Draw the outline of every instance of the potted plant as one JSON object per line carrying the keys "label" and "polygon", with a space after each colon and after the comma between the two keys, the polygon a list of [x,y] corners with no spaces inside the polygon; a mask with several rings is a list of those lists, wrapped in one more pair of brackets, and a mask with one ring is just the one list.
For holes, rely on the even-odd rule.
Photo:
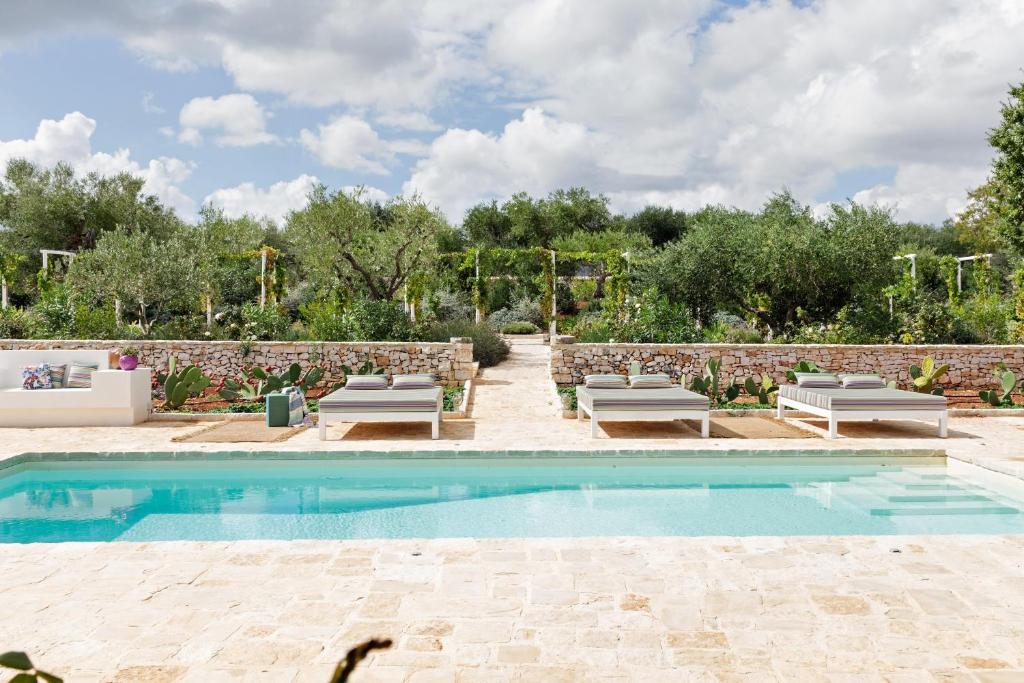
{"label": "potted plant", "polygon": [[125,347],[120,350],[118,362],[121,369],[127,371],[135,370],[138,366],[139,360],[139,352],[137,348],[133,347]]}

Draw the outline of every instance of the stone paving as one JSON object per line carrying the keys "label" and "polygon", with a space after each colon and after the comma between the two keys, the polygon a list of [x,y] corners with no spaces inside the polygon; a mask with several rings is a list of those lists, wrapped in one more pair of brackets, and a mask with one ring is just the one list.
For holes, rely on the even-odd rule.
{"label": "stone paving", "polygon": [[[1024,681],[1024,536],[910,536],[904,537],[654,538],[328,541],[0,545],[0,649],[26,649],[40,666],[73,681],[327,681],[334,664],[353,643],[372,635],[393,638],[393,649],[373,655],[355,680],[366,681],[889,681]],[[633,425],[591,441],[586,426],[558,418],[546,384],[545,347],[516,345],[510,361],[486,371],[477,386],[472,419],[444,423],[441,441],[430,441],[418,426],[340,426],[323,445],[311,431],[279,444],[244,444],[244,449],[345,452],[354,450],[731,449],[937,448],[997,470],[1024,473],[1018,447],[1024,420],[1017,418],[953,419],[947,441],[899,429],[871,428],[865,438],[744,440],[683,438],[663,425]],[[126,429],[0,430],[0,459],[25,451],[104,451],[239,450],[240,446],[175,444],[170,439],[199,425],[156,422]]]}
{"label": "stone paving", "polygon": [[119,543],[5,547],[0,555],[0,644],[30,651],[39,666],[64,675],[67,681],[328,681],[331,665],[354,643],[374,635],[393,639],[393,649],[372,656],[357,681],[892,681],[1024,681],[1024,537],[962,537],[545,539],[349,542]]}

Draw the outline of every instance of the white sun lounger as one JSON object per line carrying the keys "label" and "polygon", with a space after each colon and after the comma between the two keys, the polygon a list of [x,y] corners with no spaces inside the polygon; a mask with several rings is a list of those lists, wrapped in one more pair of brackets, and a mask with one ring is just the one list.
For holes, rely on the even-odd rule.
{"label": "white sun lounger", "polygon": [[946,397],[886,388],[869,389],[819,388],[802,388],[795,385],[784,385],[779,389],[777,405],[777,417],[781,420],[787,407],[828,419],[828,439],[836,438],[839,421],[909,420],[936,421],[938,425],[938,436],[946,439],[948,416]]}
{"label": "white sun lounger", "polygon": [[439,387],[423,389],[405,389],[397,390],[392,388],[372,390],[340,389],[319,400],[319,412],[318,423],[320,440],[327,440],[327,422],[430,422],[432,439],[438,439],[443,403],[443,389]]}
{"label": "white sun lounger", "polygon": [[590,416],[592,437],[597,438],[599,421],[669,421],[691,419],[701,421],[701,436],[708,439],[710,431],[709,398],[678,386],[658,389],[650,388],[599,389],[577,386],[577,419],[583,421],[585,413]]}

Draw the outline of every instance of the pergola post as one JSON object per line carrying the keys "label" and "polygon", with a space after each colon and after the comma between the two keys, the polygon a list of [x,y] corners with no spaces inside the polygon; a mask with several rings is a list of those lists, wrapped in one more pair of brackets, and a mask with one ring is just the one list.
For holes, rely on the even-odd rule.
{"label": "pergola post", "polygon": [[265,307],[266,297],[266,281],[267,259],[267,252],[264,248],[261,252],[261,280],[260,303],[261,310]]}
{"label": "pergola post", "polygon": [[0,275],[0,308],[7,309],[9,305],[9,299],[8,284],[5,275]]}
{"label": "pergola post", "polygon": [[480,278],[479,249],[475,249],[475,282],[476,292],[475,311],[475,323],[480,324],[482,321],[482,292],[480,286]]}
{"label": "pergola post", "polygon": [[551,249],[551,266],[552,270],[551,285],[551,318],[549,326],[549,334],[552,338],[557,335],[557,282],[556,259],[556,251]]}

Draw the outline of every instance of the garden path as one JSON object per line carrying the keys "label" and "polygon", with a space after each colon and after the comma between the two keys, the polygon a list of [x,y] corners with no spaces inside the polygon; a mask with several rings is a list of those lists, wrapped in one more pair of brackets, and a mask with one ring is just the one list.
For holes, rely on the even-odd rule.
{"label": "garden path", "polygon": [[480,432],[511,427],[529,427],[533,429],[546,422],[552,427],[557,427],[561,421],[556,412],[550,386],[550,373],[549,368],[550,348],[542,342],[528,339],[511,341],[511,352],[508,358],[499,365],[483,370],[475,381],[472,415]]}

